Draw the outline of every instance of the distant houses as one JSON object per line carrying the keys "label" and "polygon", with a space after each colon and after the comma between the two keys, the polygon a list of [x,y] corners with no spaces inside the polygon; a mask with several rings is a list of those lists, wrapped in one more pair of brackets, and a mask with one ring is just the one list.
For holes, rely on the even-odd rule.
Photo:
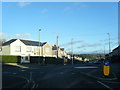
{"label": "distant houses", "polygon": [[57,47],[55,44],[54,46],[52,46],[53,57],[57,57],[57,55],[60,59],[61,58],[67,57],[67,54],[64,48]]}

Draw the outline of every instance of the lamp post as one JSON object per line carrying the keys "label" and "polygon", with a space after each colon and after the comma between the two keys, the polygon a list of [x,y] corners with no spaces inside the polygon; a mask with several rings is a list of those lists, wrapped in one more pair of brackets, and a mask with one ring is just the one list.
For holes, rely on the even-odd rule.
{"label": "lamp post", "polygon": [[38,62],[40,65],[40,33],[41,29],[39,29],[39,34],[38,32],[39,36],[38,34],[39,44],[39,62]]}
{"label": "lamp post", "polygon": [[110,35],[111,34],[107,33],[108,34],[109,44],[109,55],[111,51],[110,46]]}

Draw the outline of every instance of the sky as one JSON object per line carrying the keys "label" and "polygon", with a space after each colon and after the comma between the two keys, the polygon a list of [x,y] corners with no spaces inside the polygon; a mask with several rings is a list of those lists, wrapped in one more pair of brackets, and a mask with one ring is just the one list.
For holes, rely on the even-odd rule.
{"label": "sky", "polygon": [[76,53],[82,54],[83,53],[105,53],[103,52],[108,53],[109,46],[108,48],[109,39],[108,41],[109,36],[107,33],[111,34],[110,35],[110,42],[111,50],[112,50],[118,46],[118,3],[116,2],[3,2],[2,5],[2,31],[0,35],[1,36],[7,40],[13,39],[14,38],[18,38],[28,40],[38,41],[39,40],[38,36],[39,32],[39,29],[41,29],[40,34],[40,41],[43,42],[47,42],[52,45],[56,44],[56,37],[58,34],[58,43],[61,48],[65,48],[66,51],[69,52],[71,51],[71,40],[72,42],[73,52]]}

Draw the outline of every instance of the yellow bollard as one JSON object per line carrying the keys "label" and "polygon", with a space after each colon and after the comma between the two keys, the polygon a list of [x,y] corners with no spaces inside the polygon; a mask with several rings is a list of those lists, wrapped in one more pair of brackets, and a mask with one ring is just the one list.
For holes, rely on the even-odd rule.
{"label": "yellow bollard", "polygon": [[109,62],[105,62],[104,66],[103,67],[103,72],[104,76],[109,76],[110,74],[110,67]]}
{"label": "yellow bollard", "polygon": [[104,65],[103,72],[104,72],[104,76],[109,76],[110,72],[110,66],[108,66]]}

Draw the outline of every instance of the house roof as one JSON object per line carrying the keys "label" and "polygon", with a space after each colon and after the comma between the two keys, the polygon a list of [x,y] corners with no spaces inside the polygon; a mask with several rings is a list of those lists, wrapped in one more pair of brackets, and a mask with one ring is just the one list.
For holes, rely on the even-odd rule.
{"label": "house roof", "polygon": [[6,46],[9,45],[13,42],[17,40],[18,39],[12,39],[2,44],[2,46]]}
{"label": "house roof", "polygon": [[55,46],[52,46],[52,50],[58,50],[56,49],[60,47],[58,46],[57,48],[57,45],[53,45]]}
{"label": "house roof", "polygon": [[64,48],[60,48],[60,50],[64,51]]}
{"label": "house roof", "polygon": [[[20,39],[20,41],[24,43],[25,45],[34,46],[39,46],[39,42],[37,41],[24,40]],[[3,46],[9,45],[18,39],[12,39],[8,41],[4,43],[3,42]],[[47,42],[40,42],[40,46],[44,46]]]}
{"label": "house roof", "polygon": [[118,50],[119,50],[120,46],[120,45],[114,49],[113,50],[113,51]]}

